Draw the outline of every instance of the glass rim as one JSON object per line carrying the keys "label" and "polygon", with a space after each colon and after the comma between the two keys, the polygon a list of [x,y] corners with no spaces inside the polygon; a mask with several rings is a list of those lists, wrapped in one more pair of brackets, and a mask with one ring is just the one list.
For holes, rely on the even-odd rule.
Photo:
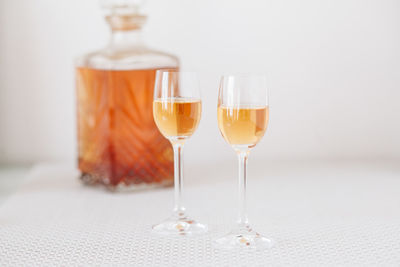
{"label": "glass rim", "polygon": [[250,79],[250,77],[267,78],[267,74],[262,72],[258,73],[259,72],[234,72],[232,73],[224,73],[219,77],[223,78],[238,77],[242,78],[245,77],[247,78],[248,76]]}
{"label": "glass rim", "polygon": [[165,69],[157,69],[156,71],[157,75],[159,73],[172,73],[189,74],[196,75],[199,73],[195,71],[185,71]]}

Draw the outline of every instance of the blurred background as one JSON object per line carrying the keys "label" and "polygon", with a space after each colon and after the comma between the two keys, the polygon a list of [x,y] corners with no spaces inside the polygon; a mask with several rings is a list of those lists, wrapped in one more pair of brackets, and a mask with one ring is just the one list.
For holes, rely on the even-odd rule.
{"label": "blurred background", "polygon": [[[199,71],[201,77],[204,111],[199,129],[187,145],[186,162],[188,167],[216,164],[229,160],[236,165],[234,153],[221,137],[217,126],[216,109],[219,75],[228,72],[267,72],[270,91],[270,123],[266,136],[252,153],[252,158],[260,163],[275,160],[381,160],[400,161],[400,2],[395,0],[341,0],[331,1],[309,0],[257,0],[239,1],[235,0],[203,1],[185,0],[147,0],[142,11],[149,16],[144,29],[144,37],[150,47],[169,52],[180,57],[183,70]],[[29,165],[40,162],[68,162],[75,165],[76,155],[76,114],[74,68],[74,57],[103,47],[107,44],[110,33],[98,1],[0,0],[0,165]]]}

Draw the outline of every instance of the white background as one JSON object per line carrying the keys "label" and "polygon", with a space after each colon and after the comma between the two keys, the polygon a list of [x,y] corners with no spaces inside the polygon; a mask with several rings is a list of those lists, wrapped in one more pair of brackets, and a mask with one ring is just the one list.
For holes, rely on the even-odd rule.
{"label": "white background", "polygon": [[[233,152],[224,142],[218,131],[216,119],[216,101],[219,74],[226,72],[266,72],[269,78],[270,96],[270,124],[266,136],[254,151],[252,157],[262,160],[283,159],[400,159],[400,0],[303,0],[267,0],[263,1],[209,0],[199,1],[189,0],[148,0],[144,8],[149,18],[144,30],[146,41],[153,47],[179,55],[183,69],[201,71],[204,111],[199,129],[187,145],[186,158],[191,166],[196,162],[210,163],[234,159]],[[41,161],[73,161],[76,155],[75,96],[73,60],[76,56],[101,47],[107,43],[109,33],[98,2],[94,0],[0,0],[0,163],[31,163]]]}

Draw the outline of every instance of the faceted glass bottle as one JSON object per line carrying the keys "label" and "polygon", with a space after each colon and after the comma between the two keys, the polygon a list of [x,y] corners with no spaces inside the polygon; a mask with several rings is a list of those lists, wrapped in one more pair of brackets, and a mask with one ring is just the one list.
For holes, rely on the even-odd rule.
{"label": "faceted glass bottle", "polygon": [[77,106],[78,124],[78,163],[81,174],[81,180],[87,184],[96,184],[103,185],[112,190],[149,188],[169,185],[173,184],[173,154],[171,145],[160,133],[154,122],[152,112],[153,91],[156,69],[178,69],[179,63],[177,57],[148,48],[141,39],[141,28],[145,20],[145,16],[138,14],[136,6],[121,5],[110,7],[110,13],[106,18],[111,28],[112,32],[110,43],[106,48],[79,58],[76,65]]}

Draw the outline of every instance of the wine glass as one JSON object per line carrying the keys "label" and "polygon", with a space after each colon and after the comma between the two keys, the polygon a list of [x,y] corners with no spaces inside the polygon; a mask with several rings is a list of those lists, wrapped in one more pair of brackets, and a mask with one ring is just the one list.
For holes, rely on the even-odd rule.
{"label": "wine glass", "polygon": [[247,162],[250,150],[261,140],[267,128],[269,116],[268,95],[268,91],[266,85],[266,79],[265,75],[247,74],[240,75],[231,75],[223,76],[220,83],[218,101],[218,125],[223,137],[231,146],[238,155],[239,165],[239,217],[235,229],[226,235],[216,240],[215,245],[220,248],[230,248],[251,247],[259,249],[270,248],[273,244],[272,240],[265,237],[253,230],[249,224],[246,211]]}
{"label": "wine glass", "polygon": [[206,226],[193,220],[186,215],[184,206],[182,201],[183,179],[183,148],[186,141],[195,131],[199,123],[201,115],[201,102],[198,79],[196,73],[162,70],[157,70],[154,91],[153,112],[154,120],[161,133],[171,142],[174,152],[174,179],[175,203],[172,216],[162,223],[153,226],[153,231],[158,233],[170,235],[183,235],[204,233],[208,230]]}

